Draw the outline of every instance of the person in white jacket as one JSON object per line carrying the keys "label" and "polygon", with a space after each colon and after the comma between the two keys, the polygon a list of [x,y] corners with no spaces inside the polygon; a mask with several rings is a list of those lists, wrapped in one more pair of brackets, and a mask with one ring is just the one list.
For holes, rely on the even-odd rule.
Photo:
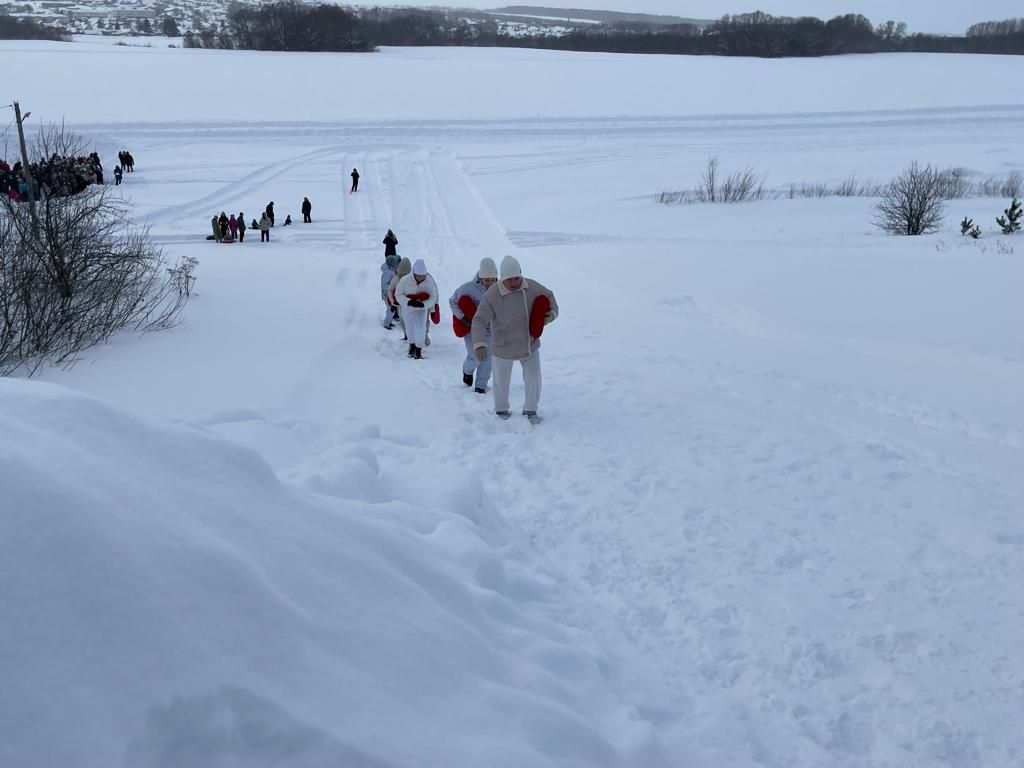
{"label": "person in white jacket", "polygon": [[410,345],[408,356],[415,359],[421,359],[427,330],[428,314],[438,301],[438,291],[435,281],[429,273],[422,258],[414,262],[411,273],[401,279],[396,289],[396,299],[400,303]]}

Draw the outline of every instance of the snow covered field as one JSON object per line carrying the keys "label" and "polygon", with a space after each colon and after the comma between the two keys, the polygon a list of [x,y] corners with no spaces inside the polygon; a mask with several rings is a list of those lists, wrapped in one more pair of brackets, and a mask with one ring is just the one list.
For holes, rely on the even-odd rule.
{"label": "snow covered field", "polygon": [[[109,168],[118,148],[130,148],[138,168],[121,187],[170,254],[199,258],[197,292],[181,329],[140,339],[126,336],[38,382],[0,380],[0,766],[509,766],[958,768],[1024,765],[1024,303],[1024,240],[993,233],[1004,199],[954,202],[942,233],[912,240],[884,237],[872,228],[870,199],[779,200],[739,206],[657,206],[654,193],[694,185],[710,151],[729,169],[754,165],[771,185],[891,175],[914,159],[996,176],[1024,168],[1019,139],[1024,103],[1006,104],[1005,83],[1024,67],[1019,57],[880,56],[777,62],[462,49],[410,49],[346,56],[228,53],[78,44],[0,43],[0,63],[24,82],[34,120],[62,120],[94,139]],[[379,324],[380,239],[393,227],[403,255],[425,259],[446,298],[485,257],[512,253],[557,295],[562,315],[544,334],[544,425],[496,421],[487,398],[465,391],[447,310],[421,363]],[[313,201],[313,224],[274,229],[271,244],[216,245],[203,239],[220,210],[256,216],[268,201],[296,220],[303,195]],[[978,243],[960,238],[957,223],[966,214],[988,228]],[[342,193],[352,166],[363,173],[358,194]]]}

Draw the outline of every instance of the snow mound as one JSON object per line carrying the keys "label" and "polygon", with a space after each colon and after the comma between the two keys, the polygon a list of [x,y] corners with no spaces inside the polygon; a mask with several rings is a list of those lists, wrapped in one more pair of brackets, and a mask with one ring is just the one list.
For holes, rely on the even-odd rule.
{"label": "snow mound", "polygon": [[[363,448],[351,444],[335,472],[312,470],[300,485],[282,482],[257,453],[191,429],[154,426],[58,386],[0,379],[0,584],[4,630],[0,634],[0,765],[159,768],[209,766],[607,766],[664,764],[650,724],[627,701],[615,679],[615,665],[587,633],[562,624],[564,592],[527,547],[516,542],[477,484],[444,491],[456,502],[452,511],[386,496],[369,435]],[[408,498],[417,481],[408,477],[399,496]]]}

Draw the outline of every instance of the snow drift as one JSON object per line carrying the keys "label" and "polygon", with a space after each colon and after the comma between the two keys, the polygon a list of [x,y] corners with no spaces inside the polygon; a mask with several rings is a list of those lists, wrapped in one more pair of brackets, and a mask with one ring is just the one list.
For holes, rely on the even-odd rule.
{"label": "snow drift", "polygon": [[160,768],[172,766],[509,766],[659,764],[649,725],[615,695],[611,667],[584,633],[537,617],[560,598],[556,578],[537,570],[469,479],[451,513],[393,497],[373,505],[339,498],[364,496],[377,475],[373,448],[352,446],[366,467],[319,496],[282,484],[257,453],[191,430],[153,426],[57,386],[0,379],[0,486],[5,490],[0,523],[0,614],[4,617],[0,643],[0,765]]}

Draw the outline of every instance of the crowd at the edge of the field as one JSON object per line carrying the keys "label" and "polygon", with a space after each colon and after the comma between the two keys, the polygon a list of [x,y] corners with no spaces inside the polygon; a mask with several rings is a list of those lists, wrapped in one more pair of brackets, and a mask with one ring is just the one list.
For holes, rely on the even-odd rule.
{"label": "crowd at the edge of the field", "polygon": [[[92,185],[105,183],[103,165],[97,152],[84,156],[63,156],[55,154],[32,163],[28,167],[28,176],[33,182],[32,192],[41,198],[55,196],[70,196],[80,193]],[[22,162],[18,161],[12,165],[0,159],[0,193],[15,202],[26,202],[31,196]],[[134,158],[129,151],[119,151],[119,164],[113,169],[113,181],[115,185],[121,184],[124,172],[132,172],[134,168]]]}

